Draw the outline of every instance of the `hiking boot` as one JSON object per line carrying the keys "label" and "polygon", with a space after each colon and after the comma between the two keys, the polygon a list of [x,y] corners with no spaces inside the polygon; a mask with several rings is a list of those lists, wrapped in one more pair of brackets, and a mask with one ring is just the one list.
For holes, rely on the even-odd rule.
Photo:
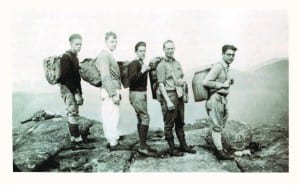
{"label": "hiking boot", "polygon": [[184,155],[184,153],[180,151],[179,151],[175,148],[174,139],[173,137],[167,137],[166,139],[168,143],[169,147],[169,149],[168,153],[172,156],[174,156],[179,157]]}
{"label": "hiking boot", "polygon": [[138,152],[147,156],[155,156],[156,154],[156,152],[153,152],[148,149],[149,148],[144,148],[140,147],[137,149]]}
{"label": "hiking boot", "polygon": [[180,151],[183,152],[194,154],[196,153],[196,150],[192,149],[193,148],[192,146],[188,146],[185,139],[185,136],[183,128],[176,130],[176,134],[178,138],[180,145]]}
{"label": "hiking boot", "polygon": [[235,158],[229,155],[223,150],[217,150],[216,157],[220,160],[232,160]]}
{"label": "hiking boot", "polygon": [[81,140],[81,142],[72,142],[71,145],[71,149],[74,150],[89,149],[95,149],[95,146],[91,145],[84,144]]}
{"label": "hiking boot", "polygon": [[192,149],[194,147],[190,146],[188,146],[182,147],[181,145],[180,150],[182,152],[194,154],[196,153],[196,150]]}
{"label": "hiking boot", "polygon": [[180,157],[185,155],[184,154],[184,153],[174,148],[170,148],[169,151],[170,156]]}
{"label": "hiking boot", "polygon": [[151,147],[150,145],[146,144],[146,147],[148,151],[156,153],[157,151],[157,149]]}
{"label": "hiking boot", "polygon": [[157,152],[157,150],[151,147],[146,142],[148,130],[149,126],[147,125],[138,124],[138,131],[139,135],[140,145],[141,150],[144,150],[142,151],[147,150],[149,152],[154,153],[152,152]]}
{"label": "hiking boot", "polygon": [[110,151],[123,150],[130,150],[130,147],[129,146],[125,146],[118,143],[118,144],[112,146],[109,144],[108,143],[108,147]]}
{"label": "hiking boot", "polygon": [[84,143],[96,142],[97,140],[97,138],[93,136],[88,136],[90,137],[87,137],[84,139],[83,140]]}

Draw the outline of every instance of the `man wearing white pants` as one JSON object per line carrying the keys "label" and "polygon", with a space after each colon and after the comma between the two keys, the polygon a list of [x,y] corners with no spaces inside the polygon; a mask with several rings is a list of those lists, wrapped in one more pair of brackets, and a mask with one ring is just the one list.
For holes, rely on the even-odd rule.
{"label": "man wearing white pants", "polygon": [[101,108],[103,127],[104,135],[107,139],[110,144],[110,146],[114,146],[118,144],[119,133],[117,127],[118,127],[119,117],[119,105],[116,105],[113,101],[112,99],[107,92],[105,88],[102,88],[100,89],[101,93],[101,100],[102,104]]}
{"label": "man wearing white pants", "polygon": [[96,62],[96,66],[99,70],[101,74],[102,86],[100,90],[101,92],[101,100],[102,104],[101,109],[104,134],[109,144],[107,145],[111,150],[118,149],[119,146],[118,141],[119,135],[117,126],[119,121],[119,108],[121,97],[119,91],[121,88],[121,81],[119,67],[112,52],[116,49],[117,43],[117,35],[113,32],[107,32],[105,35],[105,43],[106,47],[101,51],[97,58]]}

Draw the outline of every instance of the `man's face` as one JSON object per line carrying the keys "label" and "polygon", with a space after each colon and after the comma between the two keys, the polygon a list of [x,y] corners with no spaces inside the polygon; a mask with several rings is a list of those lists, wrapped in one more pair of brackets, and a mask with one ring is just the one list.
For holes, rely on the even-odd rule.
{"label": "man's face", "polygon": [[174,43],[170,42],[169,42],[165,44],[164,51],[166,56],[169,57],[173,57],[175,49],[175,47]]}
{"label": "man's face", "polygon": [[116,49],[117,43],[117,39],[112,36],[111,36],[106,40],[106,45],[107,47],[110,51],[114,51]]}
{"label": "man's face", "polygon": [[71,50],[77,53],[81,50],[82,42],[82,40],[78,38],[77,39],[73,39],[70,43],[71,47]]}
{"label": "man's face", "polygon": [[226,50],[226,51],[223,55],[223,59],[227,64],[231,64],[233,62],[235,55],[235,51],[231,49],[230,49]]}
{"label": "man's face", "polygon": [[136,52],[137,57],[140,59],[144,59],[145,57],[146,51],[146,47],[144,46],[139,46]]}

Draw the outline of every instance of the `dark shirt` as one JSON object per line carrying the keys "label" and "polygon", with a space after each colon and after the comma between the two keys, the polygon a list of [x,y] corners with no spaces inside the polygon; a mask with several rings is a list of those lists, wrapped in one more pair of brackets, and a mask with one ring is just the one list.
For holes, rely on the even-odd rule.
{"label": "dark shirt", "polygon": [[60,83],[67,86],[72,93],[74,94],[78,92],[78,93],[82,94],[81,82],[81,78],[79,72],[79,61],[77,55],[73,53],[70,51],[65,51],[67,52],[63,54],[61,61],[61,74]]}
{"label": "dark shirt", "polygon": [[147,89],[147,75],[148,71],[146,71],[143,73],[141,72],[142,68],[142,60],[135,60],[131,62],[128,67],[129,88],[130,91],[146,91]]}

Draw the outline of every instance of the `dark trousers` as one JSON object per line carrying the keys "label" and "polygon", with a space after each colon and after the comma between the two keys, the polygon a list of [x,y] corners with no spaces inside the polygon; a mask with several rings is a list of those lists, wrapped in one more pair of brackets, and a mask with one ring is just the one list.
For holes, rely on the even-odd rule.
{"label": "dark trousers", "polygon": [[175,125],[175,130],[178,131],[182,129],[184,125],[184,105],[183,100],[182,98],[178,98],[176,91],[167,91],[167,93],[169,97],[173,104],[174,104],[175,108],[174,110],[168,110],[167,105],[165,100],[161,100],[160,102],[162,110],[163,115],[164,123],[165,136],[167,140],[169,139],[173,139],[173,135],[172,130],[174,127]]}

